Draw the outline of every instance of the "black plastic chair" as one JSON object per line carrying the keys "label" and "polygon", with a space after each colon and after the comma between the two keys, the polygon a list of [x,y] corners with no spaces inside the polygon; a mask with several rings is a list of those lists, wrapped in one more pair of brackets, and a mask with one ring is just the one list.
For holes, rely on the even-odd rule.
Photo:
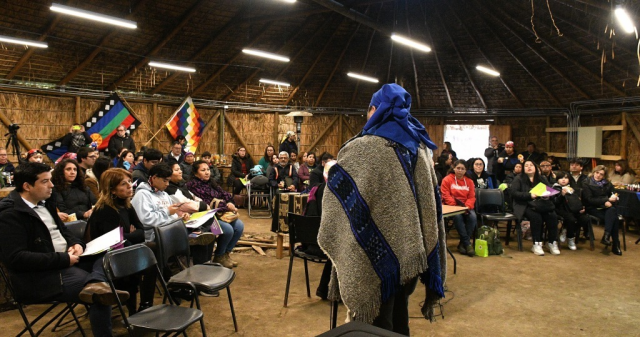
{"label": "black plastic chair", "polygon": [[499,189],[478,189],[476,195],[476,212],[481,219],[481,223],[483,226],[485,220],[494,222],[495,226],[498,227],[499,221],[506,221],[507,223],[506,240],[505,245],[509,245],[512,226],[515,221],[516,227],[518,247],[518,251],[523,251],[522,242],[522,232],[516,217],[512,214],[505,211],[505,203],[503,191]]}
{"label": "black plastic chair", "polygon": [[73,221],[65,223],[66,228],[69,229],[73,236],[79,239],[84,241],[85,232],[87,227],[87,222],[82,220],[76,220],[78,221]]}
{"label": "black plastic chair", "polygon": [[[183,332],[196,321],[200,321],[203,334],[205,336],[203,313],[200,309],[181,307],[177,305],[167,290],[166,282],[160,276],[160,280],[166,295],[169,300],[169,304],[156,305],[128,317],[124,310],[122,302],[117,297],[117,304],[126,328],[131,336],[152,332],[162,332],[178,334]],[[108,282],[113,292],[116,292],[114,280],[139,273],[150,268],[156,268],[158,275],[161,275],[157,261],[151,249],[142,243],[109,252],[104,256],[103,265]]]}
{"label": "black plastic chair", "polygon": [[[190,256],[187,230],[184,224],[181,220],[176,220],[160,226],[154,227],[155,236],[161,261],[160,266],[166,266],[170,258],[185,256],[187,264],[184,269],[169,279],[167,283],[168,287],[172,289],[177,288],[193,290],[194,296],[194,300],[198,309],[201,309],[200,305],[199,296],[200,291],[211,294],[215,293],[226,288],[235,330],[237,333],[238,329],[230,288],[230,285],[235,278],[235,272],[216,263],[209,263],[201,265],[190,266]],[[204,324],[202,323],[203,336],[205,329]]]}
{"label": "black plastic chair", "polygon": [[[590,220],[589,224],[590,228],[589,227],[590,233],[590,238],[593,246],[594,236],[592,228],[592,223],[595,222],[598,226],[603,225],[604,227],[603,221],[599,218],[595,216],[591,215],[589,215]],[[618,220],[620,224],[620,228],[622,233],[623,239],[623,250],[626,251],[626,238],[625,219],[622,215],[618,215]]]}
{"label": "black plastic chair", "polygon": [[288,213],[289,229],[289,237],[290,257],[284,303],[284,307],[287,307],[291,276],[294,258],[298,258],[303,259],[304,263],[306,283],[307,292],[307,296],[311,298],[307,261],[318,263],[326,263],[329,259],[325,256],[312,255],[299,250],[295,249],[295,244],[300,243],[308,246],[311,245],[318,246],[317,238],[320,226],[320,217],[314,216],[304,216],[292,213]]}
{"label": "black plastic chair", "polygon": [[[85,334],[73,309],[77,306],[77,303],[53,301],[22,301],[18,300],[7,273],[5,273],[3,266],[0,266],[0,273],[9,291],[13,301],[17,307],[25,324],[25,328],[15,336],[21,336],[28,331],[32,337],[38,336],[52,323],[64,314],[67,313],[71,313],[78,329],[73,331],[79,330],[84,337]],[[36,304],[41,304],[50,305],[41,314],[31,321],[27,317],[23,309],[23,306],[28,305],[34,305]],[[65,304],[65,307],[60,311],[35,333],[33,332],[34,327],[39,321],[60,304]]]}

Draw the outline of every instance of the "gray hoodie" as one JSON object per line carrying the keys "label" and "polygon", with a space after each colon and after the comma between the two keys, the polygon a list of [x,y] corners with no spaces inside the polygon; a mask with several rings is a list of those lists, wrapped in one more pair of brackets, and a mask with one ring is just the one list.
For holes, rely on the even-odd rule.
{"label": "gray hoodie", "polygon": [[137,188],[134,196],[131,201],[131,203],[135,210],[139,219],[143,225],[145,230],[145,242],[153,242],[155,238],[153,227],[159,226],[172,220],[178,219],[178,214],[170,215],[167,207],[174,203],[170,195],[163,191],[156,191],[147,183],[143,181]]}

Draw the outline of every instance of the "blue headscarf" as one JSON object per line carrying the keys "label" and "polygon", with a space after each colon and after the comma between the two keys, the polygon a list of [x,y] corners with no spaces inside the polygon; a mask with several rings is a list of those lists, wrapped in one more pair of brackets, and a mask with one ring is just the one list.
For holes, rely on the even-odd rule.
{"label": "blue headscarf", "polygon": [[363,135],[376,135],[396,142],[404,146],[410,151],[412,155],[416,155],[420,143],[424,143],[429,148],[433,150],[438,148],[431,140],[423,125],[415,118],[411,115],[409,111],[411,104],[411,96],[406,90],[397,84],[392,83],[383,85],[382,88],[373,95],[370,106],[376,106],[376,111],[363,127]]}

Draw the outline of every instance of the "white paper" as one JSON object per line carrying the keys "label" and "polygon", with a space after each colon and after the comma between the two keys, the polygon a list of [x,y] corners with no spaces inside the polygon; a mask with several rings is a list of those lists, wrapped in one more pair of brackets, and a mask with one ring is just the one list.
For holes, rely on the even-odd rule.
{"label": "white paper", "polygon": [[99,237],[86,244],[85,252],[80,256],[94,255],[108,250],[113,246],[118,244],[122,242],[120,232],[120,226],[111,231],[106,233]]}
{"label": "white paper", "polygon": [[190,220],[185,223],[186,228],[197,228],[203,225],[209,220],[214,217],[216,213],[219,209],[213,209],[215,210],[211,210],[207,213],[199,218],[195,220]]}

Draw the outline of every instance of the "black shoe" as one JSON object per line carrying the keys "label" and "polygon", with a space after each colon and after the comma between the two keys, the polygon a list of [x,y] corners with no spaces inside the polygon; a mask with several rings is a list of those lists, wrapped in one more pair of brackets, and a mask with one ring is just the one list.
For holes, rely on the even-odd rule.
{"label": "black shoe", "polygon": [[464,244],[462,243],[460,243],[457,248],[460,253],[464,255],[468,254],[467,253],[467,251]]}
{"label": "black shoe", "polygon": [[323,300],[327,300],[328,298],[328,293],[320,290],[321,289],[317,289],[316,294],[316,296],[321,298]]}
{"label": "black shoe", "polygon": [[611,252],[616,255],[621,256],[622,254],[622,252],[620,248],[620,244],[619,242],[617,243],[614,242],[611,249]]}
{"label": "black shoe", "polygon": [[473,246],[472,245],[468,245],[466,248],[466,252],[468,256],[472,257],[475,256],[475,250]]}
{"label": "black shoe", "polygon": [[601,240],[601,243],[606,246],[612,245],[611,244],[611,235],[607,232],[605,231],[603,236]]}
{"label": "black shoe", "polygon": [[138,312],[144,311],[145,310],[153,306],[153,303],[151,302],[142,302],[139,307],[137,311]]}

